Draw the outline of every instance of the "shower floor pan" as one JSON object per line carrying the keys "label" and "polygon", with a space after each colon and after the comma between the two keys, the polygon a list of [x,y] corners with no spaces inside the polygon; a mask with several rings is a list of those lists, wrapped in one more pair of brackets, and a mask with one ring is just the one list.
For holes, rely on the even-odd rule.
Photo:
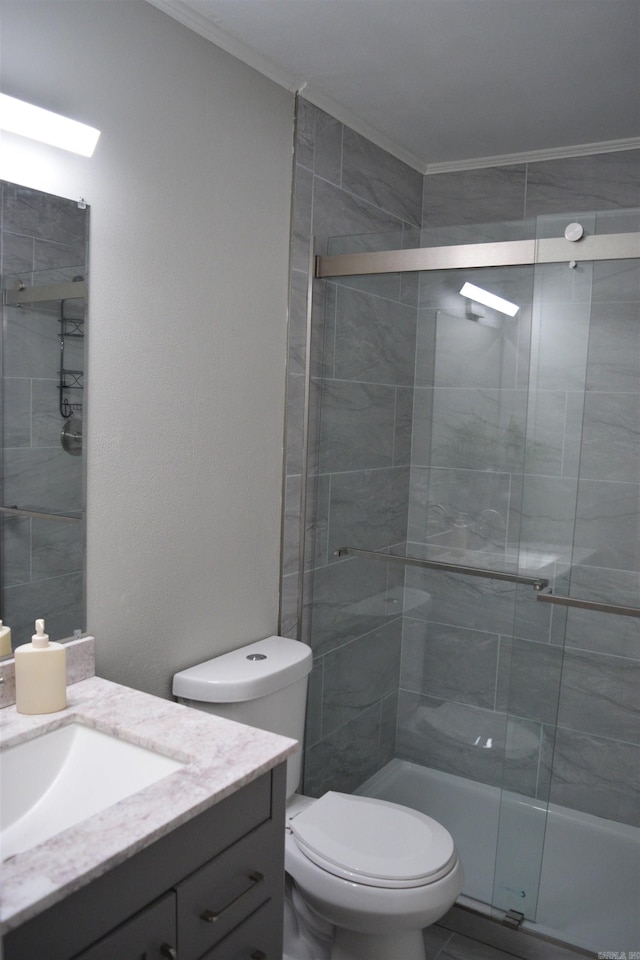
{"label": "shower floor pan", "polygon": [[[640,829],[551,804],[545,829],[545,809],[532,799],[516,794],[505,794],[502,810],[500,789],[402,760],[393,760],[356,790],[358,794],[404,804],[433,817],[445,826],[453,836],[463,862],[466,880],[459,903],[485,910],[497,898],[505,897],[508,905],[526,914],[525,902],[535,901],[540,844],[544,836],[544,853],[535,922],[525,920],[521,928],[591,951],[635,951],[640,949],[640,918],[637,911],[640,886]],[[499,814],[519,843],[515,856],[507,863],[499,856],[495,874]],[[527,843],[535,844],[528,856]]]}

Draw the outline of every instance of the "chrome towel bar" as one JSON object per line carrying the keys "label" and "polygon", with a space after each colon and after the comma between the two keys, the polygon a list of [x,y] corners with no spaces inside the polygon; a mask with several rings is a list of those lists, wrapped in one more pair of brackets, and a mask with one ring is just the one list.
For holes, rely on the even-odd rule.
{"label": "chrome towel bar", "polygon": [[610,614],[627,616],[640,618],[640,608],[584,599],[551,594],[551,588],[547,588],[538,593],[537,600],[541,602],[583,609]]}
{"label": "chrome towel bar", "polygon": [[547,587],[549,581],[546,579],[465,565],[383,553],[345,546],[334,551],[334,557],[352,556],[400,563],[454,573],[522,584],[532,586],[534,590],[541,591]]}
{"label": "chrome towel bar", "polygon": [[537,594],[536,600],[546,603],[584,609],[596,612],[640,618],[640,608],[553,594],[546,579],[533,577],[452,563],[390,554],[345,546],[339,548],[333,552],[336,557],[350,556],[394,562],[469,576],[473,576],[528,585],[532,586]]}
{"label": "chrome towel bar", "polygon": [[0,506],[0,513],[18,517],[31,517],[41,519],[46,519],[71,523],[80,523],[82,518],[79,516],[73,516],[28,509],[23,509],[16,506],[10,507]]}

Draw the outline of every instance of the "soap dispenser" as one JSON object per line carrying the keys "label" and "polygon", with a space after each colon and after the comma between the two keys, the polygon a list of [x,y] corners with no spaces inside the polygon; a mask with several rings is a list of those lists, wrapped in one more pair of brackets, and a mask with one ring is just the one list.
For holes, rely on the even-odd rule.
{"label": "soap dispenser", "polygon": [[42,714],[56,712],[66,707],[66,651],[62,643],[50,642],[48,636],[44,631],[44,620],[39,619],[35,621],[36,632],[30,644],[22,644],[15,649],[16,711],[23,714]]}
{"label": "soap dispenser", "polygon": [[2,620],[0,620],[0,657],[8,656],[12,654],[11,637],[11,632],[10,628],[3,624]]}

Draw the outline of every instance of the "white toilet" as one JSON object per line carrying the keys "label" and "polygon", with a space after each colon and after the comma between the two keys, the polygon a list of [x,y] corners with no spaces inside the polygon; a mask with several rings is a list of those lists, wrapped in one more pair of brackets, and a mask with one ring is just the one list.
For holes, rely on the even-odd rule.
{"label": "white toilet", "polygon": [[[450,909],[462,889],[463,871],[452,837],[440,823],[405,806],[374,799],[329,792],[317,800],[294,793],[300,782],[302,754],[301,748],[287,760],[287,824],[285,842],[285,868],[293,883],[293,901],[298,907],[302,927],[319,933],[326,945],[325,955],[334,960],[425,960],[422,929],[438,920]],[[312,661],[311,648],[295,640],[272,636],[175,674],[172,691],[181,703],[302,741],[304,730],[307,684]],[[285,955],[289,953],[285,936]]]}

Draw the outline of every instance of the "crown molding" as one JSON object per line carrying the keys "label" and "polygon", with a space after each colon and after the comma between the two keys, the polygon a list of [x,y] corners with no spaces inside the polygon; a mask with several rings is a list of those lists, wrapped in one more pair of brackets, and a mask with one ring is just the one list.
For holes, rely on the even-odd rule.
{"label": "crown molding", "polygon": [[429,175],[548,160],[583,156],[596,153],[615,152],[640,148],[640,137],[492,156],[479,157],[452,161],[430,162],[403,147],[373,126],[309,84],[302,78],[282,69],[278,64],[226,33],[180,0],[145,0],[150,4],[225,51],[277,84],[294,93],[299,93],[308,101],[420,173]]}
{"label": "crown molding", "polygon": [[304,83],[303,79],[290,73],[268,58],[262,56],[259,52],[216,27],[212,22],[189,7],[180,0],[145,0],[150,4],[217,46],[277,84],[292,92],[297,91]]}
{"label": "crown molding", "polygon": [[382,149],[422,174],[427,173],[427,165],[423,159],[406,149],[355,114],[351,113],[340,104],[316,89],[311,85],[304,84],[297,91],[303,98],[378,146]]}
{"label": "crown molding", "polygon": [[357,116],[344,109],[339,103],[310,87],[305,80],[284,70],[271,60],[262,56],[253,48],[234,38],[217,27],[209,20],[192,9],[180,0],[145,0],[150,4],[217,46],[274,82],[292,92],[301,94],[307,100],[408,165],[423,174],[427,171],[425,161],[403,148]]}
{"label": "crown molding", "polygon": [[640,148],[640,137],[606,141],[575,145],[487,157],[471,158],[467,160],[436,162],[426,164],[425,173],[429,175],[452,172],[549,160],[586,156],[592,154],[626,151]]}

